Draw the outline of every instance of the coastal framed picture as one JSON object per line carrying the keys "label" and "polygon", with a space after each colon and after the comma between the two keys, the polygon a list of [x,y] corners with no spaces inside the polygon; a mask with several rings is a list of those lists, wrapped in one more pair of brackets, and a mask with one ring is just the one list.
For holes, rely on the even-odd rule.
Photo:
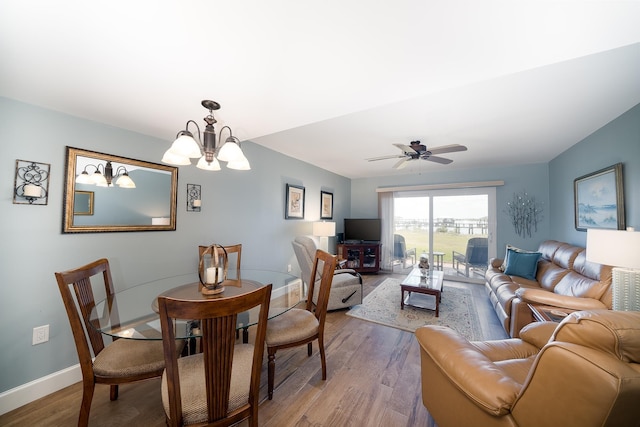
{"label": "coastal framed picture", "polygon": [[616,229],[625,229],[624,197],[623,185],[622,162],[577,178],[574,182],[575,230],[585,231],[589,228]]}
{"label": "coastal framed picture", "polygon": [[305,187],[290,184],[286,184],[286,198],[285,215],[285,219],[304,219]]}
{"label": "coastal framed picture", "polygon": [[321,190],[321,206],[320,219],[333,219],[333,193],[326,192]]}

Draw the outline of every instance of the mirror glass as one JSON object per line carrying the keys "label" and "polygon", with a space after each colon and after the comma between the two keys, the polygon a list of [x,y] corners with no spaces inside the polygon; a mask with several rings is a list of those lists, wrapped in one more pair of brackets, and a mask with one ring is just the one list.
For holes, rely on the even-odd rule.
{"label": "mirror glass", "polygon": [[[63,223],[63,233],[90,232],[141,231],[163,231],[176,229],[177,175],[177,167],[142,161],[67,146],[67,157]],[[100,175],[110,181],[96,184],[92,180]]]}

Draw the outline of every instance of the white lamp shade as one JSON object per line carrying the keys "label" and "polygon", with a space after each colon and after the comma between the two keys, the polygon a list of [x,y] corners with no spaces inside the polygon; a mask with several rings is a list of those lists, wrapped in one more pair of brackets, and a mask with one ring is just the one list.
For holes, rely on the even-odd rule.
{"label": "white lamp shade", "polygon": [[587,229],[586,257],[588,261],[616,267],[622,267],[636,269],[640,269],[640,232],[620,230],[594,229]]}
{"label": "white lamp shade", "polygon": [[172,153],[170,149],[164,153],[164,155],[161,162],[177,166],[188,165],[192,164],[189,157],[179,155]]}
{"label": "white lamp shade", "polygon": [[166,217],[153,217],[152,220],[152,225],[170,225],[170,218]]}
{"label": "white lamp shade", "polygon": [[245,156],[243,155],[242,159],[235,161],[231,161],[227,163],[227,168],[231,169],[240,170],[250,170],[251,168],[249,163]]}
{"label": "white lamp shade", "polygon": [[219,164],[218,160],[214,157],[213,161],[210,163],[207,162],[205,156],[202,156],[199,160],[197,164],[197,168],[210,171],[217,171],[221,170],[220,164]]}
{"label": "white lamp shade", "polygon": [[91,178],[89,174],[85,171],[84,171],[76,177],[76,183],[81,184],[92,184],[94,183]]}
{"label": "white lamp shade", "polygon": [[200,147],[193,137],[185,134],[178,137],[173,143],[169,150],[173,154],[190,158],[197,158],[202,155]]}
{"label": "white lamp shade", "polygon": [[100,172],[96,171],[91,177],[92,182],[97,186],[106,187],[108,186],[106,179]]}
{"label": "white lamp shade", "polygon": [[232,141],[227,140],[224,145],[220,148],[217,158],[221,161],[232,162],[239,161],[245,158],[239,145]]}
{"label": "white lamp shade", "polygon": [[136,188],[136,186],[134,182],[127,174],[120,176],[116,182],[116,186],[117,185],[122,188]]}
{"label": "white lamp shade", "polygon": [[326,237],[335,236],[335,222],[320,221],[313,223],[313,236]]}

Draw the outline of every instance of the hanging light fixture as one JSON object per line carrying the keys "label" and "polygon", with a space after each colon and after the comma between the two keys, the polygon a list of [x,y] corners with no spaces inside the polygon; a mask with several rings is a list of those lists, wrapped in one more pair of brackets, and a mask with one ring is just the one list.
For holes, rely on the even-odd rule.
{"label": "hanging light fixture", "polygon": [[[134,181],[129,176],[126,167],[119,165],[114,175],[112,163],[108,160],[105,165],[100,164],[96,165],[90,164],[86,165],[81,173],[76,178],[76,183],[81,184],[88,184],[103,187],[113,187],[112,183],[115,178],[115,184],[122,188],[136,188]],[[95,168],[94,172],[90,175],[87,168]]]}
{"label": "hanging light fixture", "polygon": [[[230,127],[226,126],[222,127],[219,133],[220,137],[226,128],[229,132],[229,136],[221,147],[216,147],[216,135],[214,125],[216,121],[212,112],[221,108],[219,103],[209,100],[202,100],[201,105],[210,111],[204,119],[206,126],[202,136],[198,124],[192,120],[187,121],[185,129],[178,132],[176,139],[171,146],[164,154],[162,162],[178,166],[191,164],[191,158],[200,158],[196,165],[199,169],[214,171],[222,170],[219,161],[227,162],[227,168],[239,170],[250,170],[250,165],[241,148],[239,139],[233,136]],[[193,124],[197,129],[197,140],[192,132],[188,130],[189,124]]]}

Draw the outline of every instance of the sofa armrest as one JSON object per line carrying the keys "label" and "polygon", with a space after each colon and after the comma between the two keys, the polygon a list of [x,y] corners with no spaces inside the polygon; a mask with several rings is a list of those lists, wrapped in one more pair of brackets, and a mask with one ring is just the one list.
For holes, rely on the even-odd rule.
{"label": "sofa armrest", "polygon": [[474,404],[485,412],[494,416],[504,415],[509,412],[519,393],[521,385],[505,374],[503,370],[486,356],[475,346],[450,328],[432,325],[418,328],[415,334],[427,363],[434,363],[439,371],[462,393]]}
{"label": "sofa armrest", "polygon": [[491,268],[492,267],[499,269],[502,265],[504,261],[503,259],[499,258],[492,258],[489,260],[489,264]]}
{"label": "sofa armrest", "polygon": [[548,342],[557,328],[558,324],[554,322],[535,322],[527,325],[520,330],[519,337],[524,341],[540,349],[542,349]]}
{"label": "sofa armrest", "polygon": [[564,308],[574,310],[584,310],[607,309],[607,308],[601,301],[591,298],[576,297],[557,294],[541,289],[521,288],[516,291],[516,296],[525,302]]}

